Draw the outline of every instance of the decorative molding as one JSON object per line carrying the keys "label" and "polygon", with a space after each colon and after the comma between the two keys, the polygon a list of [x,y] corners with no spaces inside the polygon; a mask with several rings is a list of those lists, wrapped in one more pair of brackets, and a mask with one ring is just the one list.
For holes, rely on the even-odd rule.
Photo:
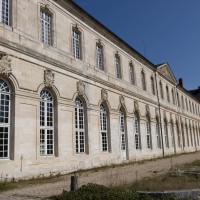
{"label": "decorative molding", "polygon": [[54,84],[54,73],[51,71],[53,70],[47,69],[44,71],[44,83],[46,87],[52,87]]}
{"label": "decorative molding", "polygon": [[121,105],[125,106],[125,100],[124,96],[120,95],[122,96],[119,96],[119,100]]}
{"label": "decorative molding", "polygon": [[78,82],[77,80],[77,90],[79,95],[85,95],[85,83],[84,85],[83,81],[79,80]]}
{"label": "decorative molding", "polygon": [[11,60],[7,54],[3,52],[0,52],[0,74],[7,76],[8,76],[12,73],[11,64]]}
{"label": "decorative molding", "polygon": [[108,97],[108,94],[106,90],[104,89],[102,89],[101,92],[101,96],[102,100],[107,101]]}

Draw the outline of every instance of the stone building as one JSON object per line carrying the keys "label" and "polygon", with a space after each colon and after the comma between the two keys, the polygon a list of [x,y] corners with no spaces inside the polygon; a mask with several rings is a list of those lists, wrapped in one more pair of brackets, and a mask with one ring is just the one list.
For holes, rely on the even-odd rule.
{"label": "stone building", "polygon": [[62,0],[0,0],[1,13],[0,24],[0,95],[1,99],[0,122],[0,172],[3,177],[14,178],[30,177],[56,172],[64,173],[106,165],[152,158],[200,150],[200,117],[199,100],[184,88],[182,84],[178,83],[170,67],[167,63],[155,65],[100,23],[72,1]]}

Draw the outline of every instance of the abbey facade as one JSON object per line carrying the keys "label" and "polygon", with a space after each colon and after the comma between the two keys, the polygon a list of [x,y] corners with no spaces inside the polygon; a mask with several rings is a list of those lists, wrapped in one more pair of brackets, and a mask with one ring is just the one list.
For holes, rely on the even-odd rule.
{"label": "abbey facade", "polygon": [[148,60],[96,20],[72,1],[62,0],[0,0],[1,13],[0,24],[0,147],[0,172],[2,177],[15,178],[31,177],[52,172],[66,173],[84,169],[125,162],[135,161],[200,150],[200,109],[199,100],[184,88],[181,79],[178,83],[168,63],[155,65]]}

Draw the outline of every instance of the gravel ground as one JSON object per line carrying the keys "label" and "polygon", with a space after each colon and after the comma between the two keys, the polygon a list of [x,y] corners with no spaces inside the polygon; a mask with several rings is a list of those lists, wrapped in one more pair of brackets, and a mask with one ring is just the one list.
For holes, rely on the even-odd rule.
{"label": "gravel ground", "polygon": [[[145,163],[120,166],[112,168],[104,169],[100,169],[83,172],[77,174],[78,178],[78,185],[80,186],[84,184],[91,183],[103,184],[107,186],[112,185],[116,185],[130,183],[141,179],[146,177],[150,177],[162,174],[167,172],[171,168],[177,165],[186,163],[190,163],[196,160],[200,160],[200,152],[196,152],[198,153],[187,154],[174,157],[170,158],[160,159],[153,161],[145,161]],[[70,186],[70,179],[71,175],[66,175],[51,181],[50,183],[30,185],[19,189],[15,189],[3,192],[0,193],[0,200],[38,200],[47,197],[60,194],[64,190],[69,190]]]}

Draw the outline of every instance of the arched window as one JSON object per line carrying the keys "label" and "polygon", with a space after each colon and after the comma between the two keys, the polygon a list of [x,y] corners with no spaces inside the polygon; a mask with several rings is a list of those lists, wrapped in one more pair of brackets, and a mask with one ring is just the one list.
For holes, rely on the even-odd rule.
{"label": "arched window", "polygon": [[164,135],[165,147],[169,148],[168,135],[168,129],[167,125],[167,121],[165,118],[164,123]]}
{"label": "arched window", "polygon": [[103,51],[103,47],[99,42],[96,46],[96,62],[97,66],[100,70],[104,70],[104,64]]}
{"label": "arched window", "polygon": [[174,125],[172,120],[171,123],[171,132],[170,130],[171,134],[171,139],[172,147],[176,146],[175,145],[174,134]]}
{"label": "arched window", "polygon": [[134,85],[135,85],[135,76],[134,67],[132,63],[130,63],[129,66],[130,80],[131,84]]}
{"label": "arched window", "polygon": [[10,0],[1,0],[0,3],[1,10],[0,14],[1,18],[0,16],[0,22],[4,23],[2,24],[10,25],[10,18],[11,14],[10,13],[11,9],[9,8],[11,8],[10,4]]}
{"label": "arched window", "polygon": [[135,143],[136,149],[141,149],[140,134],[140,123],[139,119],[138,114],[135,114],[134,120],[135,130]]}
{"label": "arched window", "polygon": [[170,104],[170,99],[168,86],[166,86],[166,90],[167,100]]}
{"label": "arched window", "polygon": [[189,139],[188,126],[189,125],[185,124],[186,129],[187,141],[187,146],[189,147],[190,146]]}
{"label": "arched window", "polygon": [[162,82],[160,80],[159,84],[160,88],[160,96],[163,100],[164,99],[163,90]]}
{"label": "arched window", "polygon": [[178,122],[176,122],[176,129],[178,140],[178,147],[181,147],[180,135],[179,126]]}
{"label": "arched window", "polygon": [[82,59],[81,43],[81,33],[78,29],[74,27],[72,31],[72,52],[74,57],[78,59]]}
{"label": "arched window", "polygon": [[182,103],[182,109],[185,109],[184,103],[184,99],[182,95],[181,99]]}
{"label": "arched window", "polygon": [[156,138],[157,144],[157,148],[161,148],[160,134],[160,129],[159,120],[157,116],[156,119]]}
{"label": "arched window", "polygon": [[155,95],[155,88],[154,79],[155,78],[151,77],[151,84],[152,94]]}
{"label": "arched window", "polygon": [[172,98],[173,104],[175,104],[175,100],[174,91],[172,88],[171,92],[172,94]]}
{"label": "arched window", "polygon": [[191,145],[193,148],[193,138],[191,125],[189,125],[190,135]]}
{"label": "arched window", "polygon": [[75,122],[76,138],[76,153],[85,153],[86,138],[85,137],[85,110],[83,101],[79,98],[76,98],[75,101]]}
{"label": "arched window", "polygon": [[126,122],[125,115],[123,109],[120,109],[120,143],[121,151],[122,159],[125,160],[127,159],[126,150]]}
{"label": "arched window", "polygon": [[182,123],[181,125],[181,129],[182,135],[183,147],[185,147],[185,140],[184,131],[184,127]]}
{"label": "arched window", "polygon": [[116,77],[120,79],[122,78],[121,73],[121,63],[120,58],[118,54],[116,54],[115,57],[115,61],[116,73]]}
{"label": "arched window", "polygon": [[6,82],[4,80],[0,79],[0,101],[1,105],[0,116],[0,159],[2,159],[9,158],[10,156],[10,129],[11,125],[10,114],[11,101],[10,96],[11,93],[10,88]]}
{"label": "arched window", "polygon": [[108,151],[108,114],[106,109],[104,105],[102,103],[100,106],[100,117],[101,133],[101,145],[102,151]]}
{"label": "arched window", "polygon": [[180,103],[179,94],[177,91],[177,99],[178,107],[180,107]]}
{"label": "arched window", "polygon": [[145,90],[146,90],[146,80],[144,71],[142,69],[141,74],[141,79],[142,89]]}
{"label": "arched window", "polygon": [[147,141],[147,148],[150,149],[152,148],[151,141],[151,124],[149,116],[147,116],[146,119],[146,133],[147,139],[146,137]]}
{"label": "arched window", "polygon": [[191,103],[189,99],[189,106],[190,112],[192,112]]}
{"label": "arched window", "polygon": [[186,109],[188,112],[188,103],[187,98],[185,98]]}
{"label": "arched window", "polygon": [[51,94],[48,90],[44,89],[43,89],[40,94],[40,155],[44,156],[45,155],[54,155],[54,102],[53,98]]}

